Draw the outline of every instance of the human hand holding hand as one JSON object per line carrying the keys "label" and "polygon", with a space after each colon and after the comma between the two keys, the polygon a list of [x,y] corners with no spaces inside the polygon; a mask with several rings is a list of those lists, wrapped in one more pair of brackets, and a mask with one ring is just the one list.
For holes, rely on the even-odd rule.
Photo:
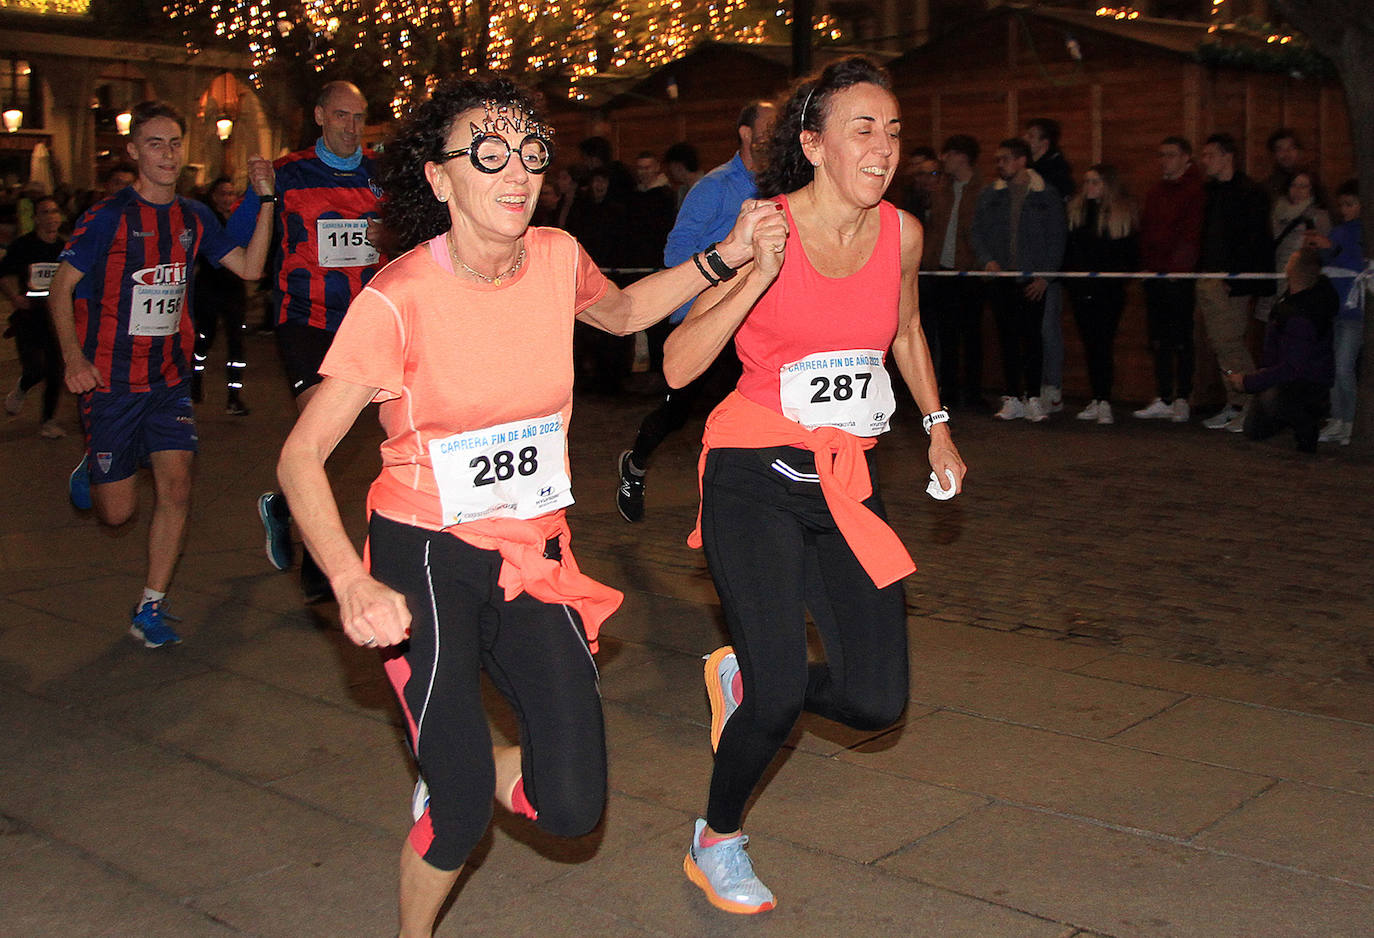
{"label": "human hand holding hand", "polygon": [[758,272],[770,278],[775,277],[779,271],[785,258],[785,250],[788,231],[785,214],[780,211],[759,221],[755,226],[753,234],[753,256]]}
{"label": "human hand holding hand", "polygon": [[717,244],[717,250],[727,265],[737,269],[754,258],[753,237],[754,231],[759,222],[765,219],[784,215],[780,204],[769,200],[747,199],[742,204],[736,222],[730,233]]}

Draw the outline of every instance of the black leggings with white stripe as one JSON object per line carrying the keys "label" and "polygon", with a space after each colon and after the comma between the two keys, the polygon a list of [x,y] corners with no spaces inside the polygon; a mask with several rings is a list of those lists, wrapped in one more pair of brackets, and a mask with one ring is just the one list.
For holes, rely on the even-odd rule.
{"label": "black leggings with white stripe", "polygon": [[[880,729],[899,720],[908,696],[907,630],[902,584],[877,589],[838,530],[816,482],[814,455],[791,446],[762,449],[712,449],[703,474],[702,529],[704,547],[742,674],[743,700],[724,728],[716,754],[706,818],[711,829],[724,834],[739,829],[746,802],[804,710],[858,729]],[[805,614],[808,610],[824,645],[825,662],[808,664]],[[883,518],[884,512],[875,481],[874,494],[864,504]],[[870,473],[874,470],[871,449],[868,453]]]}
{"label": "black leggings with white stripe", "polygon": [[[452,870],[461,866],[490,823],[495,779],[490,732],[482,701],[479,671],[484,670],[510,705],[520,726],[524,793],[537,813],[536,824],[557,836],[581,836],[596,827],[604,808],[606,788],[604,725],[596,669],[577,614],[566,606],[541,602],[524,593],[507,602],[498,581],[502,561],[498,552],[476,548],[453,536],[398,523],[374,514],[368,535],[372,577],[404,595],[412,616],[411,637],[385,665],[406,717],[411,746],[429,795],[429,804],[409,835],[416,852],[437,869]],[[545,556],[558,557],[558,542],[552,540]]]}

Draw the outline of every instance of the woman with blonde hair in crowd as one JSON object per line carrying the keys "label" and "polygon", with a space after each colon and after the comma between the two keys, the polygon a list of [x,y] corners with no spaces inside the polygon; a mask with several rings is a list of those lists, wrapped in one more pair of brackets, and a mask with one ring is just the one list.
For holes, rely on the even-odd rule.
{"label": "woman with blonde hair in crowd", "polygon": [[[1138,222],[1135,207],[1124,191],[1117,169],[1107,164],[1097,164],[1086,170],[1082,186],[1067,206],[1068,232],[1064,271],[1128,272],[1138,268]],[[1111,401],[1114,378],[1114,343],[1125,300],[1125,280],[1114,278],[1070,278],[1066,280],[1080,336],[1083,341],[1092,394],[1091,402],[1077,415],[1080,420],[1106,425],[1114,423]]]}

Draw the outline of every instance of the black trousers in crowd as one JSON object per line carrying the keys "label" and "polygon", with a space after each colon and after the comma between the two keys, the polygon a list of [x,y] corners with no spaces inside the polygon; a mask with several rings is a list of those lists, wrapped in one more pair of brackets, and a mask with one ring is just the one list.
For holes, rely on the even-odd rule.
{"label": "black trousers in crowd", "polygon": [[941,357],[936,367],[942,403],[952,406],[976,403],[981,400],[983,376],[982,322],[984,293],[978,281],[970,278],[938,277],[921,277],[922,322],[934,322]]}
{"label": "black trousers in crowd", "polygon": [[647,468],[649,458],[666,437],[682,428],[699,402],[706,400],[713,406],[733,389],[738,381],[742,368],[732,340],[721,352],[708,368],[698,377],[683,387],[667,391],[658,407],[644,418],[637,433],[631,453],[631,460],[638,469]]}
{"label": "black trousers in crowd", "polygon": [[41,423],[53,419],[59,401],[65,389],[63,358],[45,304],[39,300],[28,310],[16,310],[9,320],[21,366],[20,389],[26,392],[41,382],[44,383],[41,411]]}
{"label": "black trousers in crowd", "polygon": [[1195,280],[1145,279],[1143,286],[1146,307],[1148,341],[1153,354],[1158,397],[1167,403],[1177,399],[1187,400],[1192,394],[1195,363],[1194,333]]}
{"label": "black trousers in crowd", "polygon": [[1125,287],[1122,281],[1102,281],[1082,280],[1071,283],[1069,288],[1075,319],[1084,347],[1093,400],[1111,401],[1114,381],[1114,344],[1125,301]]}
{"label": "black trousers in crowd", "polygon": [[1316,452],[1320,423],[1327,414],[1329,403],[1329,390],[1326,386],[1307,381],[1296,381],[1272,387],[1253,396],[1250,401],[1243,429],[1247,438],[1258,440],[1266,439],[1289,427],[1293,429],[1297,450],[1310,453]]}
{"label": "black trousers in crowd", "polygon": [[1034,301],[1025,296],[1026,283],[1008,278],[999,278],[988,285],[988,297],[998,329],[1002,357],[1005,394],[1014,397],[1039,396],[1043,372],[1043,343],[1042,332],[1045,304],[1045,295]]}

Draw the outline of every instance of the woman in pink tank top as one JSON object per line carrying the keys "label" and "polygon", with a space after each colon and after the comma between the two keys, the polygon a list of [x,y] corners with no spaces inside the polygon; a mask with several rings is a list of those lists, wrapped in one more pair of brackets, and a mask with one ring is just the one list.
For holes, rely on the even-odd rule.
{"label": "woman in pink tank top", "polygon": [[[711,742],[716,751],[706,816],[696,822],[683,870],[717,908],[744,915],[774,909],[777,900],[753,871],[740,827],[745,806],[802,712],[815,713],[861,730],[880,731],[898,721],[907,699],[907,631],[901,581],[915,566],[889,525],[870,472],[875,437],[886,431],[896,401],[884,363],[889,349],[924,418],[935,497],[950,497],[961,488],[965,468],[951,438],[919,318],[916,284],[923,237],[919,221],[882,200],[900,158],[900,116],[884,70],[865,59],[852,57],[798,84],[780,110],[767,167],[759,178],[759,197],[775,199],[783,211],[754,228],[754,262],[735,283],[708,290],[667,341],[664,368],[670,386],[681,387],[708,365],[733,335],[744,371],[736,389],[713,413],[704,432],[701,523],[689,543],[704,546],[733,643],[709,655],[704,673],[712,709]],[[808,663],[805,617],[808,611],[820,634],[827,660]]]}

